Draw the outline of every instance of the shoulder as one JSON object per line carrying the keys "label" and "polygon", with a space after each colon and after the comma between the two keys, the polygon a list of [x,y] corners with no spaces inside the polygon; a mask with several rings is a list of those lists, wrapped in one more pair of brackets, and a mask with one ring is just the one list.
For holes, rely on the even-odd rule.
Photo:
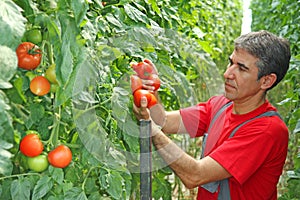
{"label": "shoulder", "polygon": [[265,117],[258,118],[251,121],[246,124],[239,129],[241,129],[239,132],[241,136],[246,135],[250,136],[254,136],[258,139],[262,140],[266,140],[270,141],[271,140],[275,142],[276,143],[286,143],[288,140],[288,135],[289,135],[287,126],[281,118],[277,116],[263,116]]}
{"label": "shoulder", "polygon": [[214,96],[209,99],[205,102],[201,102],[196,105],[184,108],[183,108],[179,110],[182,117],[184,117],[187,115],[194,115],[192,116],[203,114],[201,115],[205,114],[210,116],[214,116],[223,106],[229,102],[229,101],[224,95],[220,95],[218,96]]}

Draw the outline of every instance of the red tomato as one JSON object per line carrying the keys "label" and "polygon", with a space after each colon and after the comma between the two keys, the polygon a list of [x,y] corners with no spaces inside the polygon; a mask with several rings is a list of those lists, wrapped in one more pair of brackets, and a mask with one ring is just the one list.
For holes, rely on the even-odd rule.
{"label": "red tomato", "polygon": [[151,85],[153,85],[155,89],[154,88],[155,91],[159,89],[160,85],[160,79],[158,75],[156,74],[152,74],[148,77],[150,78],[148,79],[153,81],[153,84]]}
{"label": "red tomato", "polygon": [[18,67],[21,68],[28,70],[32,70],[36,68],[40,65],[42,56],[41,49],[40,51],[39,47],[34,44],[30,42],[23,42],[17,47],[16,52],[18,59]]}
{"label": "red tomato", "polygon": [[152,72],[153,74],[157,74],[157,70],[154,64],[148,59],[144,59],[144,63],[145,63],[149,64],[152,68]]}
{"label": "red tomato", "polygon": [[41,154],[44,148],[43,144],[40,139],[38,135],[34,133],[30,133],[23,137],[23,138],[20,143],[20,150],[24,155],[29,157],[33,157],[37,156]]}
{"label": "red tomato", "polygon": [[130,82],[131,84],[131,88],[133,94],[136,90],[141,89],[142,89],[142,80],[136,75],[131,75],[130,78],[131,82]]}
{"label": "red tomato", "polygon": [[141,79],[148,79],[151,74],[157,74],[156,69],[155,70],[154,65],[152,65],[146,62],[140,62],[136,64],[132,64],[132,67],[133,69]]}
{"label": "red tomato", "polygon": [[138,77],[142,79],[150,80],[154,81],[153,82],[152,86],[153,85],[155,89],[153,90],[158,90],[160,86],[160,80],[158,76],[156,68],[152,62],[150,60],[146,59],[142,62],[140,62],[136,64],[133,64],[131,65],[133,69],[137,74]]}
{"label": "red tomato", "polygon": [[141,90],[136,90],[134,93],[134,102],[137,107],[141,107],[141,106],[140,102],[142,97],[145,96],[147,99],[147,103],[148,103],[147,107],[149,108],[156,104],[157,102],[157,100],[155,96],[147,90],[139,89]]}
{"label": "red tomato", "polygon": [[72,159],[72,153],[68,146],[62,145],[60,145],[57,147],[48,154],[48,160],[50,164],[54,167],[60,168],[64,168],[68,166],[70,163]]}
{"label": "red tomato", "polygon": [[40,96],[47,95],[45,94],[49,93],[51,86],[49,82],[45,77],[41,76],[37,76],[31,80],[30,85],[30,89],[33,94]]}

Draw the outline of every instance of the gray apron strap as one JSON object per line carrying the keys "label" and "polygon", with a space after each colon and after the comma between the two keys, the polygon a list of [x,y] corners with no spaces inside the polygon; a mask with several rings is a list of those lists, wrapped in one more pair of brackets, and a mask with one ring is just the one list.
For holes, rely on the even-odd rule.
{"label": "gray apron strap", "polygon": [[[229,200],[231,199],[230,195],[229,180],[228,178],[222,180],[208,183],[201,186],[201,187],[205,188],[208,191],[212,193],[216,192],[220,185],[220,192],[219,190],[218,200]],[[238,129],[247,123],[255,119],[257,119],[263,117],[278,116],[281,120],[281,116],[275,111],[268,111],[266,112],[261,114],[248,120],[247,120],[236,127],[231,133],[229,137],[230,138],[234,136]],[[202,151],[202,157],[205,148],[206,140],[208,134],[212,125],[221,114],[222,112],[226,110],[226,109],[230,104],[227,106],[225,106],[229,103],[227,103],[220,109],[214,117],[210,124],[208,133],[204,134],[205,138],[203,138]]]}
{"label": "gray apron strap", "polygon": [[266,112],[261,114],[248,120],[247,120],[236,127],[231,133],[229,137],[229,138],[233,137],[237,130],[245,124],[255,119],[257,119],[263,117],[278,116],[281,120],[281,116],[275,111],[268,111]]}
{"label": "gray apron strap", "polygon": [[222,179],[224,180],[218,182],[220,182],[220,189],[218,197],[218,200],[231,200],[230,189],[229,184],[229,180],[227,179]]}
{"label": "gray apron strap", "polygon": [[203,136],[202,143],[202,147],[201,158],[205,157],[204,156],[204,152],[205,148],[208,135],[208,134],[210,131],[210,130],[215,122],[219,117],[226,109],[226,108],[232,104],[232,102],[229,102],[227,103],[221,107],[218,111],[214,116],[210,123],[207,133],[206,132]]}

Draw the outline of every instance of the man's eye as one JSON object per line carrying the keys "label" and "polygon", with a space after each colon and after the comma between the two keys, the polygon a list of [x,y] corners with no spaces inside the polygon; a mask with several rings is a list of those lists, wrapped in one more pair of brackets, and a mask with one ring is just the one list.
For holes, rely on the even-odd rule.
{"label": "man's eye", "polygon": [[239,66],[239,70],[242,71],[248,71],[246,70],[248,69],[243,66]]}

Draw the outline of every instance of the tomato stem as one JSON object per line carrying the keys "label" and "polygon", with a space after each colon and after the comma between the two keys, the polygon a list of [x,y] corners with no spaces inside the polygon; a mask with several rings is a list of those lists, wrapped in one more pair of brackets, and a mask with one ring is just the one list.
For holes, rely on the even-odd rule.
{"label": "tomato stem", "polygon": [[46,48],[47,52],[47,56],[49,61],[50,66],[52,64],[54,64],[53,51],[52,43],[51,45],[48,41],[47,44]]}
{"label": "tomato stem", "polygon": [[12,178],[23,176],[31,176],[32,175],[41,176],[41,174],[37,173],[25,173],[21,174],[16,174],[8,176],[2,177],[0,177],[0,181],[7,179]]}
{"label": "tomato stem", "polygon": [[41,52],[39,47],[35,45],[35,46],[29,49],[28,48],[28,52],[27,50],[28,54],[34,55],[38,54],[42,54],[42,52]]}
{"label": "tomato stem", "polygon": [[60,123],[61,110],[61,106],[59,106],[58,109],[58,113],[55,112],[53,116],[54,116],[54,120],[52,129],[51,134],[49,138],[46,142],[46,144],[48,144],[52,147],[56,147],[58,145],[59,139],[58,139]]}
{"label": "tomato stem", "polygon": [[84,192],[84,188],[87,180],[92,170],[97,169],[95,168],[100,168],[98,167],[91,167],[88,172],[83,181],[82,185],[82,189]]}
{"label": "tomato stem", "polygon": [[80,148],[83,146],[79,144],[65,143],[64,144],[64,145],[69,147],[73,149],[74,148]]}
{"label": "tomato stem", "polygon": [[47,31],[44,35],[45,40],[44,41],[46,46],[45,49],[46,47],[47,56],[49,63],[49,65],[54,64],[53,48],[52,44],[49,42],[49,34]]}

